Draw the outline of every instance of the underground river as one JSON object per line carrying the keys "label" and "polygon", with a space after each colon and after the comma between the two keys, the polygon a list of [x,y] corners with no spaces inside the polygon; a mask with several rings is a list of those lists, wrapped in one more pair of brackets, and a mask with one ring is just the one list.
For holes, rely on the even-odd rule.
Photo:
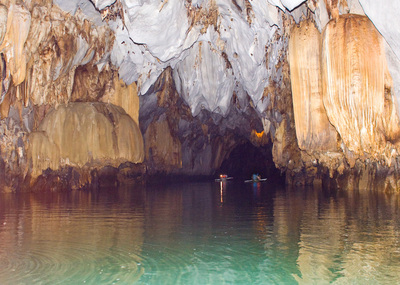
{"label": "underground river", "polygon": [[106,188],[94,191],[77,191],[58,193],[0,194],[0,284],[285,284],[394,284],[400,280],[400,236],[399,195],[384,194],[379,191],[342,191],[313,188],[289,188],[283,185],[272,185],[267,182],[255,184],[232,180],[227,182],[174,183],[152,186],[125,186]]}

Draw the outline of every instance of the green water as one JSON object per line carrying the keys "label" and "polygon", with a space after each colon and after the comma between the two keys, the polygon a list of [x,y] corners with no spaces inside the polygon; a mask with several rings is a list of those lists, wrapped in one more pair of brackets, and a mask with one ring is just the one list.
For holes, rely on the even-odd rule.
{"label": "green water", "polygon": [[266,183],[256,185],[230,181],[226,183],[194,183],[147,187],[131,186],[87,192],[32,194],[0,194],[0,284],[400,284],[400,236],[399,195],[389,195],[377,192],[342,192],[300,188],[288,189],[283,186],[273,186]]}

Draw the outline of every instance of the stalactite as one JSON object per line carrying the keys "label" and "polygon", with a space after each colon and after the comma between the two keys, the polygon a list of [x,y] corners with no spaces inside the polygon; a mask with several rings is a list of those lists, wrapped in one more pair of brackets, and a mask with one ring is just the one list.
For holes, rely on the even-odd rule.
{"label": "stalactite", "polygon": [[337,134],[335,130],[328,120],[322,100],[322,90],[320,60],[321,39],[320,34],[314,24],[309,21],[303,21],[298,27],[296,26],[292,29],[289,44],[289,53],[291,84],[296,131],[297,138],[300,149],[310,151],[332,151],[337,149]]}
{"label": "stalactite", "polygon": [[[8,86],[6,86],[6,77],[7,73],[6,66],[6,62],[4,54],[0,52],[0,103],[1,105],[3,101],[7,92]],[[0,5],[0,47],[2,44],[6,33],[7,27],[8,11],[7,7],[1,4]]]}
{"label": "stalactite", "polygon": [[382,38],[367,17],[347,14],[329,22],[323,34],[322,55],[323,100],[330,122],[334,125],[348,149],[363,157],[364,152],[377,156],[386,146],[386,138],[396,136],[398,127],[392,124],[398,122],[397,116],[394,112],[386,113],[387,109],[393,110],[394,101],[391,93],[385,95],[385,91],[392,88],[384,85],[390,83],[386,62]]}
{"label": "stalactite", "polygon": [[27,39],[30,28],[31,20],[30,12],[22,5],[13,4],[8,8],[7,30],[3,42],[0,46],[0,53],[5,53],[9,62],[8,67],[12,76],[13,85],[18,85],[25,80],[27,59],[26,55],[24,52],[24,45]]}
{"label": "stalactite", "polygon": [[136,83],[132,83],[131,85],[126,85],[122,80],[118,79],[118,75],[114,74],[112,83],[113,87],[111,89],[101,100],[104,102],[108,102],[118,106],[122,107],[131,118],[139,125],[139,100],[138,91]]}
{"label": "stalactite", "polygon": [[6,35],[7,23],[8,15],[8,11],[7,7],[1,4],[0,5],[0,45],[1,45],[4,39],[5,33]]}

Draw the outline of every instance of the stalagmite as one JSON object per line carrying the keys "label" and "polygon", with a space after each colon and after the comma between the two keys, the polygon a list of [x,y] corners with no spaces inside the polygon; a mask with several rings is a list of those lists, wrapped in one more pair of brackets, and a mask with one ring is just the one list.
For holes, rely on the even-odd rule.
{"label": "stalagmite", "polygon": [[322,55],[323,101],[330,121],[335,127],[349,150],[359,155],[366,153],[376,156],[386,147],[386,138],[395,141],[398,136],[398,116],[393,112],[395,102],[391,90],[391,80],[387,68],[383,40],[381,36],[367,17],[347,14],[329,22],[323,34]]}
{"label": "stalagmite", "polygon": [[321,41],[320,34],[314,24],[309,21],[303,21],[300,26],[292,28],[289,44],[289,55],[292,93],[297,138],[300,149],[311,151],[334,151],[337,147],[337,133],[328,120],[322,100],[321,68],[320,67],[320,55]]}

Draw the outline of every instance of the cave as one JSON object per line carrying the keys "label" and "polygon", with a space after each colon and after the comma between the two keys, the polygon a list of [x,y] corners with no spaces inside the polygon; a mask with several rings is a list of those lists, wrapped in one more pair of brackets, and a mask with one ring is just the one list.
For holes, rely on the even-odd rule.
{"label": "cave", "polygon": [[400,213],[400,0],[0,0],[0,284],[211,284],[398,284],[400,279]]}
{"label": "cave", "polygon": [[88,1],[21,1],[0,1],[0,167],[2,177],[0,185],[1,192],[38,191],[43,188],[43,181],[60,181],[72,189],[81,189],[97,183],[99,173],[108,173],[121,184],[126,179],[141,182],[159,177],[200,177],[211,179],[221,173],[244,177],[256,172],[269,177],[284,177],[286,184],[312,185],[328,178],[339,188],[363,188],[379,184],[387,191],[397,191],[400,124],[397,100],[400,88],[398,31],[394,22],[387,26],[387,21],[396,10],[396,4],[388,0],[379,5],[367,0],[290,0],[257,2],[220,0],[216,1]]}
{"label": "cave", "polygon": [[284,183],[285,176],[274,166],[272,155],[272,145],[268,148],[260,148],[255,146],[249,142],[238,145],[231,151],[226,159],[222,163],[220,168],[215,173],[215,177],[222,173],[226,174],[232,177],[238,178],[243,181],[249,179],[253,174],[257,174],[263,177],[267,177],[269,182]]}

